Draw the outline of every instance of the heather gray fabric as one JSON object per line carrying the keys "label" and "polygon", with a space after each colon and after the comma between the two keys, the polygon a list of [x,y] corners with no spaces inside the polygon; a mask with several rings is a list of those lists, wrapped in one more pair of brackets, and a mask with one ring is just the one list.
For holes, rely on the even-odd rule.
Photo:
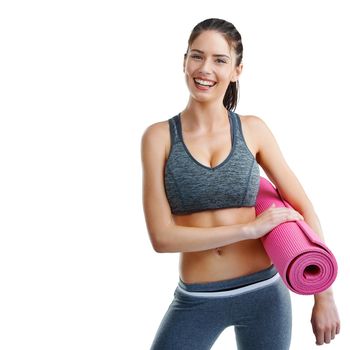
{"label": "heather gray fabric", "polygon": [[234,326],[237,350],[288,350],[290,346],[292,330],[292,314],[290,293],[273,265],[269,268],[243,277],[215,282],[187,284],[180,279],[174,293],[174,297],[163,317],[157,330],[151,346],[151,350],[209,350],[223,331],[230,326]]}
{"label": "heather gray fabric", "polygon": [[250,207],[255,205],[260,183],[260,170],[259,165],[247,146],[243,136],[240,117],[234,111],[228,111],[228,117],[230,122],[231,138],[231,151],[224,161],[212,168],[202,164],[193,157],[187,148],[183,140],[181,122],[181,112],[168,120],[169,124],[171,140],[171,147],[165,167],[164,184],[167,198],[173,214],[181,215],[211,209],[234,207]]}

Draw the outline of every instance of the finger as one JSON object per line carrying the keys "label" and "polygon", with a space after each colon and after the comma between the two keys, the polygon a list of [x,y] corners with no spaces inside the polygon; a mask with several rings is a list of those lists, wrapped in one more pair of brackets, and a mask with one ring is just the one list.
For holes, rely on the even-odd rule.
{"label": "finger", "polygon": [[319,345],[323,345],[324,343],[324,333],[320,330],[319,330],[315,333],[316,337],[316,344]]}
{"label": "finger", "polygon": [[331,331],[332,330],[328,329],[324,331],[324,340],[326,344],[329,344],[331,340]]}
{"label": "finger", "polygon": [[304,217],[297,211],[295,211],[296,216],[300,219],[298,220],[304,220]]}
{"label": "finger", "polygon": [[339,334],[340,332],[340,323],[338,323],[336,327],[336,334]]}
{"label": "finger", "polygon": [[296,211],[292,211],[288,210],[287,212],[283,213],[284,219],[287,221],[291,221],[300,220],[302,219],[301,215],[297,212]]}
{"label": "finger", "polygon": [[274,209],[275,212],[281,214],[282,216],[282,214],[288,217],[295,218],[295,217],[303,219],[303,216],[297,211],[296,210],[284,207],[278,207]]}
{"label": "finger", "polygon": [[336,331],[336,327],[332,327],[331,334],[331,339],[333,340],[335,337]]}
{"label": "finger", "polygon": [[304,219],[302,215],[297,211],[293,209],[291,209],[292,213],[296,216],[302,219]]}

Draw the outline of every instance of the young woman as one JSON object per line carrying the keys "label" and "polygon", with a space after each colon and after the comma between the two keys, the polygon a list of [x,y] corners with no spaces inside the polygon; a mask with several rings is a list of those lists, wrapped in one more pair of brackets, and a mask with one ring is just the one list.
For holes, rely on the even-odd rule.
{"label": "young woman", "polygon": [[[201,350],[210,349],[222,331],[227,327],[234,325],[238,350],[286,350],[290,348],[292,322],[290,294],[265,251],[259,239],[282,222],[303,219],[324,239],[318,219],[311,203],[298,180],[287,164],[271,131],[261,118],[251,115],[241,116],[234,112],[237,103],[238,79],[241,73],[243,48],[240,35],[234,25],[222,19],[211,18],[203,21],[195,26],[189,38],[187,51],[184,56],[183,69],[190,94],[188,103],[183,111],[169,119],[152,124],[143,133],[141,145],[143,176],[143,205],[147,229],[155,252],[180,252],[180,273],[173,299],[160,324],[152,345],[151,350]],[[329,343],[340,330],[340,322],[331,289],[314,296],[315,301],[311,320],[317,344]],[[256,218],[254,206],[259,186],[260,165],[284,198],[296,209],[271,207]]]}

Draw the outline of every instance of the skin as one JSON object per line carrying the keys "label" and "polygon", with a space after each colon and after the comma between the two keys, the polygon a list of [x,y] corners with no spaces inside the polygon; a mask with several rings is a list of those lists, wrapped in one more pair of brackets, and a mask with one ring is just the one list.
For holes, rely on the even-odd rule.
{"label": "skin", "polygon": [[[180,252],[180,262],[179,267],[181,280],[190,283],[216,281],[237,277],[255,272],[269,267],[271,262],[258,238],[269,231],[265,227],[265,233],[257,235],[258,230],[263,228],[273,215],[285,215],[289,209],[271,208],[260,217],[256,217],[254,207],[230,208],[203,211],[187,215],[172,215],[164,191],[162,170],[169,155],[171,143],[168,121],[162,121],[149,126],[142,137],[142,149],[144,180],[144,210],[151,240],[155,242],[153,226],[171,222],[176,225],[192,227],[212,227],[236,224],[245,224],[256,229],[254,239],[246,239],[235,243],[201,251]],[[243,64],[236,66],[236,52],[219,32],[212,31],[204,31],[193,41],[183,62],[183,70],[190,95],[187,105],[181,113],[183,139],[192,156],[199,162],[209,167],[215,167],[227,157],[231,149],[230,128],[226,109],[223,105],[222,100],[230,81],[236,81],[242,72]],[[319,237],[324,240],[319,220],[309,199],[300,183],[284,158],[272,132],[261,118],[251,115],[240,116],[244,138],[249,149],[270,180],[278,189],[280,193],[304,219]],[[340,332],[340,321],[331,288],[314,296],[314,306],[312,311],[311,322],[317,345],[328,343]],[[198,90],[192,78],[199,76],[218,83],[207,91]],[[160,150],[159,161],[155,164],[156,150]],[[216,57],[215,54],[223,54],[228,57]],[[158,215],[151,215],[152,210],[156,210]],[[154,149],[149,148],[152,139]],[[156,202],[158,208],[152,208]]]}

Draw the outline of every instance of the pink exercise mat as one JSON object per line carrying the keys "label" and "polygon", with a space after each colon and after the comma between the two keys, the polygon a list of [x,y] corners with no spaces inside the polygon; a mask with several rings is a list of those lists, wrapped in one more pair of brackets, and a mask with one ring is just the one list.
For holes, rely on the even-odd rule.
{"label": "pink exercise mat", "polygon": [[[261,238],[266,251],[279,273],[287,287],[292,291],[298,294],[306,295],[319,293],[329,288],[336,278],[338,269],[336,259],[330,250],[305,221],[301,220],[296,220],[282,223],[273,229],[266,235]],[[270,181],[260,176],[260,186],[255,207],[257,216],[258,215],[268,209],[274,201],[276,207],[292,207],[280,194]]]}

